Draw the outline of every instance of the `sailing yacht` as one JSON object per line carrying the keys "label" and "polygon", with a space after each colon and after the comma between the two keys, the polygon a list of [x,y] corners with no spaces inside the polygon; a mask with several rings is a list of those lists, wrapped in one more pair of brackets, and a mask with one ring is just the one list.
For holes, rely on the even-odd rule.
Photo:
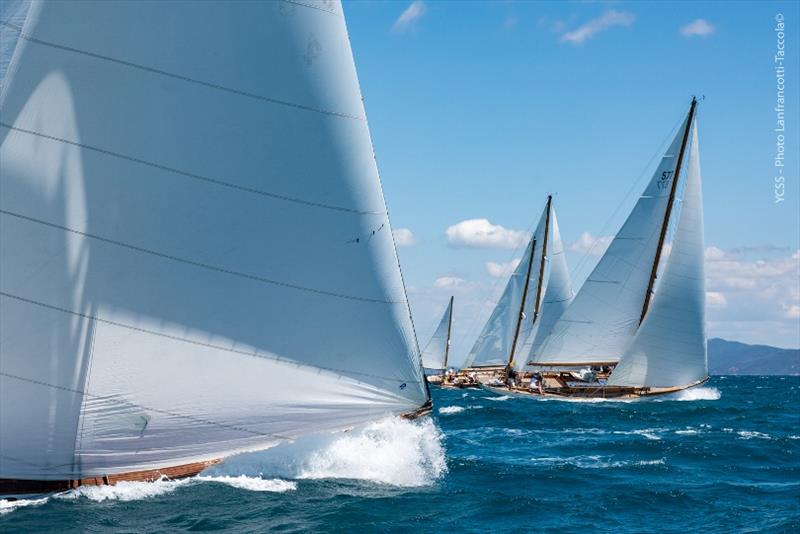
{"label": "sailing yacht", "polygon": [[[705,325],[703,214],[696,111],[697,101],[693,98],[687,115],[648,184],[625,222],[571,303],[549,331],[540,347],[534,347],[528,362],[535,387],[521,388],[521,392],[534,395],[582,398],[634,398],[674,392],[704,383],[708,378]],[[672,220],[674,227],[673,238],[661,274],[659,268],[666,251],[668,229]]]}
{"label": "sailing yacht", "polygon": [[301,2],[11,2],[15,18],[0,20],[3,63],[0,109],[0,494],[52,491],[81,486],[192,475],[232,454],[268,448],[313,432],[337,431],[384,417],[421,415],[431,406],[371,142],[343,12],[339,1]]}
{"label": "sailing yacht", "polygon": [[530,352],[539,348],[544,343],[544,335],[561,315],[573,298],[567,265],[552,196],[548,196],[545,207],[521,260],[511,275],[501,296],[471,350],[461,371],[462,375],[475,376],[481,383],[505,386],[506,381],[517,376],[522,377],[527,370],[526,365]]}

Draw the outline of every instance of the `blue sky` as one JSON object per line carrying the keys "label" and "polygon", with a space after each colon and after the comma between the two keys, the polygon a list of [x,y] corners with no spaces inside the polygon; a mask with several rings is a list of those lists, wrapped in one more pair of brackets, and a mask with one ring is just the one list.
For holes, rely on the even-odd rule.
{"label": "blue sky", "polygon": [[[800,62],[790,56],[786,62],[786,189],[783,203],[775,202],[774,178],[776,79],[773,60],[776,49],[775,16],[782,12],[787,20],[787,41],[797,43],[800,14],[797,2],[718,3],[702,2],[366,2],[345,0],[344,8],[393,227],[403,230],[399,252],[421,344],[426,342],[450,293],[455,294],[454,347],[456,361],[468,350],[505,281],[495,273],[521,253],[513,247],[515,231],[527,229],[539,216],[548,192],[554,193],[560,224],[577,284],[587,275],[598,256],[585,254],[585,243],[614,233],[626,216],[672,132],[686,112],[692,94],[706,95],[699,112],[701,160],[705,194],[709,336],[789,347],[800,347],[800,316],[798,146]],[[490,244],[448,240],[447,228],[471,219],[487,219],[504,238]]]}

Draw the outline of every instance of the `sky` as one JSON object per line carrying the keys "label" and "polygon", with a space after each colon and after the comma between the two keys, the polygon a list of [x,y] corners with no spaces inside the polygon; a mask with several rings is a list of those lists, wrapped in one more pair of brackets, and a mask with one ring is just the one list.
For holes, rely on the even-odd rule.
{"label": "sky", "polygon": [[[787,347],[800,347],[800,234],[798,49],[800,10],[793,2],[433,2],[375,2],[344,0],[344,8],[375,149],[419,341],[424,347],[451,295],[455,296],[452,357],[456,364],[466,355],[504,286],[509,264],[520,256],[525,234],[540,215],[548,193],[552,193],[576,289],[594,266],[604,245],[624,220],[695,95],[701,99],[698,118],[705,215],[708,336]],[[776,190],[777,117],[776,18],[781,13],[785,21],[785,113],[783,190]]]}

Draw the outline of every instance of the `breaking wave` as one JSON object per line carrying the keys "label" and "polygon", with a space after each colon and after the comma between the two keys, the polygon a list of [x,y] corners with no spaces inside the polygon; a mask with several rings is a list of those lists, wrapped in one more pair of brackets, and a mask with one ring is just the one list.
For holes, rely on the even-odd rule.
{"label": "breaking wave", "polygon": [[466,407],[456,406],[447,406],[439,408],[438,412],[443,415],[446,415],[458,413],[465,411]]}
{"label": "breaking wave", "polygon": [[492,401],[505,401],[510,399],[511,397],[507,395],[501,395],[503,396],[487,397],[481,397],[484,399]]}
{"label": "breaking wave", "polygon": [[709,400],[720,400],[721,394],[717,388],[712,387],[696,387],[677,392],[669,395],[660,400],[688,401]]}
{"label": "breaking wave", "polygon": [[199,476],[194,479],[205,482],[222,483],[238,489],[259,492],[283,492],[295,490],[297,486],[296,482],[288,481],[280,479],[266,479],[259,477],[253,477],[245,475],[237,476]]}
{"label": "breaking wave", "polygon": [[32,506],[37,506],[43,504],[48,501],[48,497],[36,499],[22,499],[12,500],[0,499],[0,516],[12,512],[17,509]]}
{"label": "breaking wave", "polygon": [[92,501],[99,502],[110,500],[123,501],[134,501],[164,495],[172,492],[177,488],[191,483],[193,479],[172,480],[165,478],[151,482],[120,481],[114,485],[102,486],[84,486],[54,495],[57,499],[70,500],[84,498]]}
{"label": "breaking wave", "polygon": [[447,471],[441,432],[430,419],[414,422],[393,418],[389,418],[369,425],[358,431],[339,436],[325,447],[312,453],[303,466],[297,478],[306,479],[339,478],[364,480],[404,487],[412,487],[430,485]]}

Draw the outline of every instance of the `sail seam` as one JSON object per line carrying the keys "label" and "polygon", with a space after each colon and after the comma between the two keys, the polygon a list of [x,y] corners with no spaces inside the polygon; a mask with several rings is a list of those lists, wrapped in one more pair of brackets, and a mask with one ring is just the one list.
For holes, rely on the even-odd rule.
{"label": "sail seam", "polygon": [[236,184],[215,178],[198,174],[131,156],[98,147],[11,125],[0,121],[0,126],[15,131],[74,146],[121,159],[129,161],[189,178],[227,188],[241,191],[288,202],[319,208],[364,215],[386,215],[387,211],[368,211],[311,201],[274,193],[259,189]]}
{"label": "sail seam", "polygon": [[282,0],[283,2],[308,8],[328,13],[334,15],[338,13],[332,9],[327,9],[323,7],[316,5],[303,2],[296,0]]}
{"label": "sail seam", "polygon": [[356,371],[347,371],[325,366],[308,364],[267,354],[241,350],[164,333],[124,323],[87,314],[6,292],[0,290],[0,296],[10,298],[18,301],[48,309],[77,316],[129,330],[195,345],[256,358],[274,361],[286,364],[328,371],[345,378],[359,376],[394,382],[419,383],[419,381],[400,379]]}
{"label": "sail seam", "polygon": [[364,121],[363,117],[341,112],[333,111],[283,100],[225,86],[152,67],[132,62],[39,39],[24,32],[20,26],[4,21],[0,21],[0,25],[8,27],[18,32],[24,40],[41,45],[109,62],[158,75],[175,79],[232,94],[260,101],[331,116]]}
{"label": "sail seam", "polygon": [[[231,425],[180,413],[139,404],[134,404],[138,407],[151,412],[167,415],[222,428],[233,430],[260,436],[278,438],[284,440],[292,439],[290,437],[276,434],[262,432],[235,425]],[[112,396],[96,395],[84,390],[75,389],[25,377],[4,372],[0,372],[1,376],[38,385],[72,393],[95,399],[102,400],[112,398]]]}
{"label": "sail seam", "polygon": [[350,300],[383,304],[403,304],[403,301],[379,299],[349,295],[293,284],[224,268],[168,254],[100,236],[24,215],[0,209],[0,214],[6,215],[78,235],[138,252],[181,263],[225,274],[281,287]]}

